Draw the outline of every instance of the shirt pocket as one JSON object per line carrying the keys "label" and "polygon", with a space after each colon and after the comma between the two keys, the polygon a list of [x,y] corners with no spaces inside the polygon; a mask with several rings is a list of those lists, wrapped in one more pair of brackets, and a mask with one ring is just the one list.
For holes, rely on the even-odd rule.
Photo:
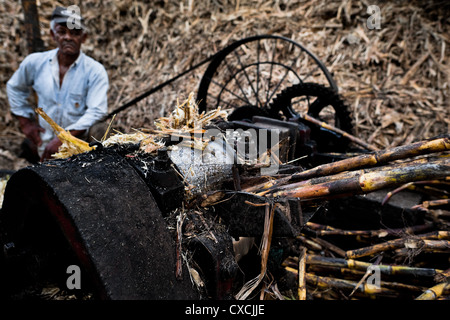
{"label": "shirt pocket", "polygon": [[85,99],[84,95],[75,93],[70,93],[68,98],[67,115],[72,118],[78,118],[82,116],[85,113],[86,109],[85,103]]}

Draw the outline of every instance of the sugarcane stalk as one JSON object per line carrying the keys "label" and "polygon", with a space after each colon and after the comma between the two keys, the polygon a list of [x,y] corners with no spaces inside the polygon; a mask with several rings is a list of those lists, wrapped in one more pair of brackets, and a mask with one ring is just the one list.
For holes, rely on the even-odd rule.
{"label": "sugarcane stalk", "polygon": [[405,189],[416,189],[415,186],[421,184],[440,184],[447,183],[441,180],[432,180],[430,181],[422,181],[410,182],[403,185],[399,187],[392,191],[388,192],[382,202],[382,205],[386,204],[392,197],[394,195]]}
{"label": "sugarcane stalk", "polygon": [[448,280],[450,280],[450,267],[449,269],[442,271],[439,272],[434,278],[436,282],[442,282]]}
{"label": "sugarcane stalk", "polygon": [[310,179],[283,185],[282,184],[288,181],[291,178],[288,176],[279,178],[254,186],[250,189],[246,189],[247,192],[257,192],[257,195],[262,196],[279,191],[301,187],[315,185],[322,183],[335,181],[353,178],[368,173],[372,173],[394,169],[398,169],[406,167],[410,167],[428,163],[438,159],[435,158],[431,159],[427,158],[422,158],[399,163],[389,164],[379,167],[360,169],[338,173],[333,175],[316,177]]}
{"label": "sugarcane stalk", "polygon": [[[330,175],[316,177],[305,180],[300,181],[298,185],[311,184],[316,184],[326,182],[334,181],[346,178],[350,178],[361,174],[372,173],[381,171],[386,170],[397,169],[405,167],[415,166],[428,163],[438,159],[436,158],[419,158],[421,159],[406,160],[401,163],[389,163],[379,167],[363,168],[357,168],[356,170],[348,171],[343,172]],[[285,185],[280,187],[282,189]]]}
{"label": "sugarcane stalk", "polygon": [[367,247],[347,251],[346,254],[346,258],[349,259],[353,259],[362,257],[389,250],[392,250],[404,247],[404,244],[405,240],[403,239],[396,239],[394,240],[393,240]]}
{"label": "sugarcane stalk", "polygon": [[393,240],[367,247],[347,251],[346,254],[346,258],[349,259],[361,258],[362,257],[368,256],[382,252],[390,250],[393,250],[406,247],[405,246],[405,240],[403,239],[395,239],[397,240]]}
{"label": "sugarcane stalk", "polygon": [[260,283],[266,275],[268,258],[271,244],[273,229],[273,223],[275,211],[275,205],[266,204],[264,230],[260,247],[261,255],[261,270],[260,274],[246,283],[236,295],[236,299],[241,300],[245,300],[251,293]]}
{"label": "sugarcane stalk", "polygon": [[402,166],[397,168],[364,173],[347,178],[311,185],[306,185],[267,194],[267,196],[293,198],[299,198],[302,200],[310,200],[335,195],[362,194],[371,192],[386,188],[395,187],[413,181],[419,181],[429,179],[438,179],[446,176],[450,174],[450,159],[443,158],[431,161],[427,163],[413,166]]}
{"label": "sugarcane stalk", "polygon": [[325,249],[327,249],[332,252],[340,256],[344,257],[345,255],[345,251],[333,244],[323,239],[318,238],[308,239],[301,235],[298,235],[296,238],[301,241],[306,245],[314,250],[318,250],[321,251]]}
{"label": "sugarcane stalk", "polygon": [[[355,286],[351,293],[350,293],[349,297],[353,295],[355,292],[360,286],[367,278],[372,272],[368,267],[367,270],[364,275],[361,279]],[[373,265],[378,265],[382,258],[382,256],[379,256]]]}
{"label": "sugarcane stalk", "polygon": [[436,230],[423,234],[421,234],[420,237],[422,239],[444,240],[450,240],[450,231]]}
{"label": "sugarcane stalk", "polygon": [[289,181],[296,181],[309,179],[315,177],[331,175],[345,171],[354,170],[359,168],[379,166],[394,161],[422,155],[446,151],[450,150],[450,135],[443,136],[445,137],[435,139],[422,141],[415,143],[379,151],[350,158],[334,162],[321,165],[311,169],[296,173],[288,177],[280,179],[276,184],[283,184]]}
{"label": "sugarcane stalk", "polygon": [[345,230],[333,228],[329,226],[325,226],[315,223],[311,222],[307,222],[306,226],[314,230],[315,234],[319,236],[333,235],[354,236],[377,237],[382,237],[390,235],[397,235],[401,233],[408,234],[414,233],[428,229],[433,225],[429,224],[420,225],[404,228],[390,229],[368,230]]}
{"label": "sugarcane stalk", "polygon": [[333,266],[313,265],[308,265],[308,270],[310,273],[319,274],[336,274],[343,277],[347,279],[350,277],[353,279],[358,278],[362,278],[360,277],[364,276],[365,272],[353,269],[346,268],[342,267]]}
{"label": "sugarcane stalk", "polygon": [[317,125],[326,129],[337,133],[343,136],[349,140],[367,149],[368,150],[375,151],[379,151],[379,149],[374,146],[369,144],[362,140],[340,129],[325,122],[319,120],[307,114],[304,114],[303,117],[306,120]]}
{"label": "sugarcane stalk", "polygon": [[107,128],[104,134],[101,139],[101,143],[102,142],[106,141],[110,133],[112,125],[115,119],[116,115],[113,115],[113,116],[110,122],[109,123]]}
{"label": "sugarcane stalk", "polygon": [[388,250],[392,250],[404,248],[414,249],[419,248],[422,250],[450,250],[450,241],[444,240],[437,240],[415,239],[410,238],[406,239],[405,238],[392,240],[371,246],[347,251],[345,255],[347,259],[353,259],[371,255]]}
{"label": "sugarcane stalk", "polygon": [[340,248],[333,244],[323,239],[319,238],[314,238],[311,240],[319,244],[322,248],[323,251],[323,248],[327,249],[332,252],[342,257],[345,257],[346,252]]}
{"label": "sugarcane stalk", "polygon": [[305,247],[303,247],[300,254],[299,258],[298,273],[298,299],[301,300],[306,300],[306,283],[305,279],[306,265],[306,256],[307,256]]}
{"label": "sugarcane stalk", "polygon": [[[366,272],[339,266],[325,265],[310,264],[308,267],[308,271],[313,274],[324,273],[328,274],[332,273],[346,277],[356,278],[357,277],[363,277],[366,273]],[[398,291],[419,292],[423,292],[426,288],[419,286],[396,282],[380,281],[380,286],[385,288],[394,290]],[[284,267],[288,267],[293,268],[292,264],[283,265]],[[412,274],[415,278],[418,275]],[[384,274],[381,271],[380,274]],[[370,265],[369,263],[366,264]]]}
{"label": "sugarcane stalk", "polygon": [[[309,254],[306,260],[306,264],[311,265],[315,265],[332,266],[336,267],[353,269],[357,270],[366,271],[371,264],[371,263],[350,259],[337,258],[325,257],[314,255]],[[411,275],[417,277],[433,277],[442,272],[442,270],[430,268],[423,268],[403,266],[392,265],[388,265],[378,264],[377,267],[381,274],[388,275]]]}
{"label": "sugarcane stalk", "polygon": [[411,144],[388,149],[365,155],[355,157],[320,166],[297,174],[296,178],[301,179],[332,174],[361,167],[368,166],[382,165],[392,161],[413,157],[421,155],[439,152],[450,150],[450,137],[446,136],[441,138],[423,141]]}
{"label": "sugarcane stalk", "polygon": [[435,250],[439,251],[441,250],[450,252],[450,241],[446,240],[426,240],[425,238],[425,240],[421,240],[421,242],[423,241],[423,249],[431,250],[431,251]]}
{"label": "sugarcane stalk", "polygon": [[321,245],[301,235],[299,235],[295,238],[298,240],[299,240],[307,246],[313,250],[320,251],[323,249]]}
{"label": "sugarcane stalk", "polygon": [[77,148],[81,154],[81,152],[91,151],[95,147],[90,147],[87,142],[77,138],[61,127],[52,119],[44,112],[42,108],[35,108],[36,113],[38,113],[42,118],[48,122],[54,131],[59,140],[63,143],[67,143]]}
{"label": "sugarcane stalk", "polygon": [[423,203],[412,207],[414,209],[428,209],[437,207],[446,206],[450,205],[450,199],[440,199],[436,200],[424,201]]}
{"label": "sugarcane stalk", "polygon": [[364,171],[355,171],[340,173],[335,175],[322,177],[313,178],[286,185],[279,185],[283,181],[288,181],[289,177],[282,178],[277,180],[273,180],[261,185],[255,186],[249,190],[252,192],[255,192],[259,196],[264,196],[271,193],[288,189],[303,187],[314,185],[322,183],[351,178],[360,175],[364,173]]}
{"label": "sugarcane stalk", "polygon": [[352,177],[366,173],[403,167],[413,166],[430,162],[430,159],[424,158],[406,161],[402,163],[388,164],[382,167],[367,168],[350,171],[347,171],[330,175],[316,177],[287,184],[291,180],[295,180],[295,175],[287,175],[277,178],[272,178],[269,180],[244,188],[244,192],[252,192],[258,195],[263,196],[271,192],[273,192],[302,186],[311,185],[339,180]]}
{"label": "sugarcane stalk", "polygon": [[396,282],[391,282],[381,281],[380,285],[385,288],[394,290],[399,291],[422,292],[424,288],[422,287],[412,285]]}
{"label": "sugarcane stalk", "polygon": [[450,283],[448,282],[442,282],[430,288],[417,297],[416,300],[435,300],[441,296],[445,291],[450,290]]}
{"label": "sugarcane stalk", "polygon": [[[357,287],[358,292],[365,294],[371,295],[375,294],[380,295],[386,295],[396,297],[399,295],[396,291],[390,289],[382,288],[373,289],[371,285],[363,284],[358,286],[357,285],[357,282],[343,279],[337,279],[329,277],[320,276],[309,273],[305,273],[305,277],[307,284],[312,286],[321,288],[325,289],[332,288],[350,291]],[[298,276],[298,272],[296,269],[289,267],[285,267],[285,270],[294,274]]]}

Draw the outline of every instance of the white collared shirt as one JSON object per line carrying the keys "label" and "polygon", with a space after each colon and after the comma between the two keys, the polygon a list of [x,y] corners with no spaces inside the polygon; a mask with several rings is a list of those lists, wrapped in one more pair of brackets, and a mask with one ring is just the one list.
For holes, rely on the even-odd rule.
{"label": "white collared shirt", "polygon": [[[68,69],[60,87],[59,66],[57,56],[58,48],[44,52],[32,53],[25,58],[18,69],[7,83],[7,92],[12,114],[29,118],[35,117],[34,107],[28,102],[32,87],[38,96],[38,106],[44,110],[56,123],[66,130],[87,130],[96,122],[105,116],[107,112],[107,93],[109,85],[108,76],[103,65],[81,52],[78,58]],[[40,134],[43,144],[38,150],[40,156],[43,152],[45,147],[55,136],[51,126],[39,116],[39,123],[46,131]]]}

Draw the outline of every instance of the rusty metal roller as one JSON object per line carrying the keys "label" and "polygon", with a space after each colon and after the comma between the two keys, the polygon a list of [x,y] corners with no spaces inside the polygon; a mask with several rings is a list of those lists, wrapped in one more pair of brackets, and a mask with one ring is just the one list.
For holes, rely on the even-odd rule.
{"label": "rusty metal roller", "polygon": [[0,216],[1,238],[6,258],[28,251],[29,247],[46,248],[53,246],[65,247],[60,243],[66,241],[67,246],[74,254],[80,266],[90,279],[95,292],[103,299],[197,299],[187,272],[183,272],[183,279],[179,280],[175,276],[176,256],[175,245],[159,208],[147,186],[136,171],[120,154],[104,150],[85,154],[66,160],[55,160],[41,165],[29,167],[20,170],[11,177],[5,192],[5,199]]}

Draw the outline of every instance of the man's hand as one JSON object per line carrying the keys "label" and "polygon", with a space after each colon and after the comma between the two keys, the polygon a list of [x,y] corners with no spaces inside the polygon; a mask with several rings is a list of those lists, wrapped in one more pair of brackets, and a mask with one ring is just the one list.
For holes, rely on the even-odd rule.
{"label": "man's hand", "polygon": [[42,143],[42,139],[41,141],[40,134],[41,132],[45,132],[45,129],[40,126],[37,122],[27,118],[23,117],[18,117],[21,130],[29,140],[37,146],[40,146]]}
{"label": "man's hand", "polygon": [[[49,142],[44,151],[41,158],[41,162],[53,158],[51,157],[54,153],[58,152],[59,148],[62,144],[62,143],[57,136],[54,139]],[[84,130],[69,130],[70,134],[75,137],[80,136],[86,131]]]}
{"label": "man's hand", "polygon": [[48,143],[41,157],[41,162],[53,158],[51,157],[54,153],[58,152],[59,147],[62,145],[61,141],[56,137]]}

